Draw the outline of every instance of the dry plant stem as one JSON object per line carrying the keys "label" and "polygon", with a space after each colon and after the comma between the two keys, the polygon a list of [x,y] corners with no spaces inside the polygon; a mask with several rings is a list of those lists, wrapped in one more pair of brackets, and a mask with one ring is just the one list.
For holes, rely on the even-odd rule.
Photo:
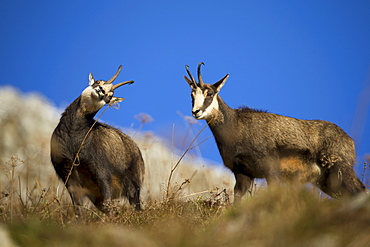
{"label": "dry plant stem", "polygon": [[19,190],[18,195],[19,201],[23,209],[26,209],[27,205],[27,193],[26,196],[26,202],[23,201],[21,193],[22,189],[21,184],[21,178],[22,177],[18,176],[18,192]]}
{"label": "dry plant stem", "polygon": [[[167,185],[166,198],[168,201],[169,197],[169,190],[172,177],[175,170],[176,170],[180,163],[187,153],[189,151],[193,148],[199,145],[199,144],[193,147],[193,144],[199,136],[204,130],[213,120],[212,118],[198,133],[194,138],[191,143],[190,143],[188,147],[179,159],[175,165],[171,170],[168,181]],[[201,143],[204,142],[203,140]]]}
{"label": "dry plant stem", "polygon": [[132,136],[133,140],[134,139],[137,133],[141,130],[144,125],[144,123],[141,123],[138,128],[137,128],[135,132]]}
{"label": "dry plant stem", "polygon": [[183,181],[182,183],[179,187],[174,194],[175,194],[181,190],[183,186],[189,183],[190,183],[190,179],[185,179],[184,183]]}
{"label": "dry plant stem", "polygon": [[367,167],[367,162],[364,162],[362,175],[361,176],[361,181],[364,182],[364,179]]}
{"label": "dry plant stem", "polygon": [[198,146],[205,142],[207,140],[213,136],[209,136],[197,144],[189,148],[189,150],[193,149]]}
{"label": "dry plant stem", "polygon": [[175,147],[174,140],[175,124],[173,124],[172,127],[172,136],[171,145],[172,143],[171,150],[172,153],[171,158],[171,165],[174,159],[174,151]]}
{"label": "dry plant stem", "polygon": [[180,199],[185,198],[191,197],[197,195],[199,195],[211,192],[210,190],[203,190],[205,191],[196,192],[186,195],[179,197]]}
{"label": "dry plant stem", "polygon": [[140,132],[144,125],[149,122],[152,122],[153,120],[150,115],[142,113],[140,114],[135,116],[135,119],[137,116],[137,118],[140,122],[140,124],[138,128],[137,128],[135,132],[132,136],[132,139],[134,139],[137,133]]}
{"label": "dry plant stem", "polygon": [[[363,171],[361,176],[361,180],[368,189],[370,189],[370,184],[365,183],[365,176],[367,172],[368,164],[368,162],[364,162]],[[370,163],[369,166],[370,168]]]}
{"label": "dry plant stem", "polygon": [[184,187],[185,185],[190,183],[191,180],[192,182],[193,177],[197,174],[197,170],[195,170],[192,175],[189,179],[185,179],[176,191],[174,192],[172,197],[174,197],[174,195],[176,195],[179,191],[183,189],[183,185]]}
{"label": "dry plant stem", "polygon": [[[81,152],[84,142],[85,142],[88,135],[91,131],[92,129],[104,113],[111,105],[109,105],[105,107],[105,108],[97,118],[92,125],[84,137],[77,152],[73,161],[73,163],[65,181],[63,189],[60,196],[61,197],[63,196],[66,186],[72,173],[74,167],[79,165],[79,154]],[[52,203],[57,200],[58,201],[59,201],[56,196],[52,201],[45,206],[46,207]],[[78,163],[75,162],[77,162],[78,160]]]}
{"label": "dry plant stem", "polygon": [[[92,129],[104,113],[107,109],[110,106],[107,106],[101,113],[98,117],[94,122],[84,137],[78,150],[76,154],[72,165],[68,175],[64,184],[66,187],[67,181],[68,183],[69,178],[71,175],[74,167],[79,165],[79,153],[81,152],[84,142],[85,142],[88,135],[91,131]],[[64,189],[62,190],[61,196],[63,195]],[[78,163],[75,162],[78,160]]]}
{"label": "dry plant stem", "polygon": [[14,203],[13,199],[14,185],[14,180],[15,168],[15,164],[13,162],[15,161],[12,161],[12,165],[11,180],[11,185],[10,202],[10,220],[12,224],[13,222],[13,209]]}

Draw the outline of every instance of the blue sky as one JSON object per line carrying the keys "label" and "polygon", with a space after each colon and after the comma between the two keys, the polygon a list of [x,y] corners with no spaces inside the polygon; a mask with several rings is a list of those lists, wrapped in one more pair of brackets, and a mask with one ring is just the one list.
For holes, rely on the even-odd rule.
{"label": "blue sky", "polygon": [[[180,148],[186,135],[187,127],[180,115],[191,115],[190,89],[182,76],[186,74],[184,67],[187,63],[194,74],[198,62],[204,62],[203,77],[206,83],[213,83],[229,72],[230,78],[219,94],[233,108],[243,105],[267,110],[271,112],[303,119],[321,119],[336,123],[355,139],[360,160],[365,153],[370,153],[370,116],[369,112],[370,87],[370,1],[316,1],[217,1],[41,1],[0,1],[0,85],[11,85],[24,92],[38,91],[60,108],[64,108],[76,98],[87,85],[89,72],[93,73],[95,78],[107,80],[114,74],[120,64],[124,67],[117,81],[136,80],[133,85],[121,87],[115,94],[126,98],[119,110],[108,109],[101,119],[114,125],[137,128],[140,123],[133,117],[140,113],[148,113],[155,121],[144,126],[143,130],[150,131],[171,140],[174,127],[176,147]],[[210,139],[200,145],[200,152],[205,158],[221,162],[214,140]],[[191,127],[195,133],[203,127],[206,121],[199,121]],[[207,130],[201,135],[200,141],[212,134]]]}

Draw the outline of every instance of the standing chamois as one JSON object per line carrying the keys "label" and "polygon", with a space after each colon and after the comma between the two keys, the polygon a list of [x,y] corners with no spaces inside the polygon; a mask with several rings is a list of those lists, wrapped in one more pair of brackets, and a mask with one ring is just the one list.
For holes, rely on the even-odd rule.
{"label": "standing chamois", "polygon": [[109,81],[95,80],[90,72],[89,79],[89,85],[76,100],[67,107],[52,135],[51,142],[51,160],[56,172],[65,184],[71,197],[75,210],[76,216],[81,216],[81,208],[84,198],[87,196],[98,209],[105,213],[109,212],[112,200],[124,197],[128,198],[130,204],[134,205],[136,209],[140,211],[140,189],[143,181],[144,171],[144,162],[140,151],[135,142],[119,130],[108,125],[96,121],[93,116],[105,105],[120,102],[124,98],[113,97],[114,90],[122,85],[134,83],[131,80],[114,85],[112,83],[121,71],[121,65],[117,72]]}
{"label": "standing chamois", "polygon": [[198,66],[198,84],[186,65],[186,70],[191,79],[184,76],[191,89],[192,105],[192,115],[197,119],[205,119],[213,134],[224,163],[234,174],[236,181],[234,189],[234,197],[237,202],[248,190],[254,178],[265,178],[269,184],[281,181],[281,179],[302,181],[303,183],[310,182],[332,197],[336,198],[346,195],[353,195],[365,191],[365,187],[353,171],[353,166],[355,159],[354,142],[341,128],[330,122],[318,120],[302,120],[256,110],[246,107],[235,109],[230,108],[221,98],[218,94],[228,78],[228,74],[213,85],[203,83],[200,70],[202,62]]}

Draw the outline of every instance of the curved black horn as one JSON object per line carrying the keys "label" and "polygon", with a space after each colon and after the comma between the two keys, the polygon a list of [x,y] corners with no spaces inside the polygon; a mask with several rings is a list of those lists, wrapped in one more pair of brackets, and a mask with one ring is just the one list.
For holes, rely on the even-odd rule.
{"label": "curved black horn", "polygon": [[198,69],[198,77],[199,85],[201,88],[204,84],[201,74],[201,66],[206,64],[203,63],[202,61],[200,64],[199,62]]}
{"label": "curved black horn", "polygon": [[197,85],[197,84],[194,78],[189,70],[189,66],[187,65],[185,65],[186,70],[192,82],[196,85]]}
{"label": "curved black horn", "polygon": [[127,81],[119,83],[115,85],[113,85],[112,90],[114,90],[119,87],[126,84],[131,84],[135,82],[131,80],[129,81]]}
{"label": "curved black horn", "polygon": [[104,83],[106,84],[110,84],[116,79],[120,72],[122,68],[122,65],[120,65],[117,71],[113,77],[109,80]]}

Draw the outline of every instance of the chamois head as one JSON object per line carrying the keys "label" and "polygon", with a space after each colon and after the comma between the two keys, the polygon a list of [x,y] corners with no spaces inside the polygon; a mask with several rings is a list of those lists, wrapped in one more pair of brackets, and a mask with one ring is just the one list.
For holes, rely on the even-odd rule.
{"label": "chamois head", "polygon": [[83,113],[88,114],[96,112],[102,108],[106,104],[112,104],[120,102],[124,100],[124,98],[114,97],[113,98],[114,90],[123,85],[127,84],[131,84],[135,81],[127,81],[123,82],[113,85],[113,81],[117,78],[122,68],[122,64],[118,69],[116,73],[111,79],[107,81],[99,80],[95,80],[91,72],[89,75],[89,86],[82,92],[81,97],[81,104]]}
{"label": "chamois head", "polygon": [[201,70],[200,72],[201,66],[205,64],[202,61],[198,66],[198,84],[188,69],[188,65],[185,66],[190,79],[184,75],[184,77],[187,82],[192,90],[191,94],[192,100],[192,114],[194,118],[198,119],[202,119],[209,120],[216,116],[218,109],[218,105],[217,96],[221,88],[222,88],[229,76],[229,73],[220,80],[213,84],[208,84],[204,83],[201,74]]}

